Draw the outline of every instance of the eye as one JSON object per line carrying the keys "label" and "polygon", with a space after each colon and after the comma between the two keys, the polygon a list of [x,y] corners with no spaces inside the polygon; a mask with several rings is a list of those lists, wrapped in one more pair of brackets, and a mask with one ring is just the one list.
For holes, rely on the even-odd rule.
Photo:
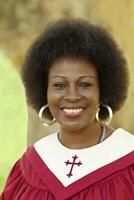
{"label": "eye", "polygon": [[54,87],[58,89],[64,89],[66,87],[65,83],[54,83],[53,86]]}
{"label": "eye", "polygon": [[87,88],[91,86],[94,86],[90,83],[85,82],[81,82],[79,85],[79,87]]}

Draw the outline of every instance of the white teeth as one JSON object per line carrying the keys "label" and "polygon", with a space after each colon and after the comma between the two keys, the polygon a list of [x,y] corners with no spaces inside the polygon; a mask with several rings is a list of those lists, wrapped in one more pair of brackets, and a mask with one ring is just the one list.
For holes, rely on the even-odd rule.
{"label": "white teeth", "polygon": [[82,108],[74,109],[69,109],[65,108],[64,110],[63,108],[64,112],[66,112],[68,114],[75,114],[80,113],[83,109]]}

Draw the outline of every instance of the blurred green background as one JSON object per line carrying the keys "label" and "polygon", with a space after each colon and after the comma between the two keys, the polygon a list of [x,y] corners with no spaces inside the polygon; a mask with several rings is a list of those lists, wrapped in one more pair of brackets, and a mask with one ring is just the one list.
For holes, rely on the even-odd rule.
{"label": "blurred green background", "polygon": [[52,131],[50,130],[44,130],[41,125],[36,114],[32,109],[28,107],[28,113],[25,98],[24,89],[20,77],[20,72],[25,53],[28,47],[41,30],[44,28],[47,23],[60,18],[78,17],[86,19],[90,22],[100,24],[106,27],[113,36],[123,51],[127,59],[130,72],[130,77],[131,83],[130,85],[128,99],[126,103],[119,113],[115,114],[113,122],[113,127],[122,127],[134,133],[134,125],[133,121],[134,117],[134,108],[133,104],[134,98],[134,58],[133,54],[134,50],[134,0],[114,0],[110,1],[104,0],[65,0],[67,1],[59,0],[8,0],[6,1],[0,0],[0,31],[1,29],[0,38],[0,106],[1,104],[0,113],[0,190],[2,190],[5,180],[13,163],[18,159],[25,150],[27,145],[27,131],[28,133],[28,145]]}
{"label": "blurred green background", "polygon": [[1,190],[5,180],[5,179],[9,170],[11,166],[24,150],[26,145],[26,132],[27,122],[26,106],[25,102],[24,91],[19,75],[15,69],[13,64],[9,58],[3,53],[5,52],[0,52],[0,106],[1,104],[0,113],[0,188]]}

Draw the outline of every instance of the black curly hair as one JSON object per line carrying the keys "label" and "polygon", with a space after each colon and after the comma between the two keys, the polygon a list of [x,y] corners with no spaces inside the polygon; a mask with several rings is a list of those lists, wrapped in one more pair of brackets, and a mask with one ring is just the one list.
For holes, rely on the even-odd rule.
{"label": "black curly hair", "polygon": [[[99,77],[100,95],[100,99],[101,103],[106,104],[110,106],[114,112],[120,109],[125,100],[127,96],[128,84],[129,80],[128,75],[128,70],[126,65],[126,61],[121,51],[116,43],[111,36],[103,27],[96,25],[91,24],[83,19],[62,19],[48,25],[45,29],[34,42],[31,46],[26,56],[24,63],[22,67],[22,78],[25,87],[27,100],[30,105],[38,112],[42,106],[47,103],[48,74],[51,66],[56,60],[62,57],[69,57],[82,58],[94,64],[98,72]],[[106,118],[106,111],[102,109],[101,114],[101,118]]]}

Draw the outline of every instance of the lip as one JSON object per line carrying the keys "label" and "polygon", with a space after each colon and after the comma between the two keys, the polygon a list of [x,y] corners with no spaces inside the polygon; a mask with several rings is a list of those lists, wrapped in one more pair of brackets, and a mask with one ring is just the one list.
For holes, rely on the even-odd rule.
{"label": "lip", "polygon": [[[64,113],[64,115],[68,118],[78,118],[82,113],[85,108],[86,107],[78,106],[68,106],[70,107],[66,106],[64,107],[61,108],[61,109]],[[76,112],[70,112],[70,113],[64,110],[66,109],[71,109],[69,110],[73,109],[71,110],[75,109],[73,110],[80,109],[80,111]]]}
{"label": "lip", "polygon": [[60,107],[61,110],[66,109],[82,109],[80,108],[85,109],[85,107],[83,106],[78,106],[74,105],[72,106],[64,106]]}

